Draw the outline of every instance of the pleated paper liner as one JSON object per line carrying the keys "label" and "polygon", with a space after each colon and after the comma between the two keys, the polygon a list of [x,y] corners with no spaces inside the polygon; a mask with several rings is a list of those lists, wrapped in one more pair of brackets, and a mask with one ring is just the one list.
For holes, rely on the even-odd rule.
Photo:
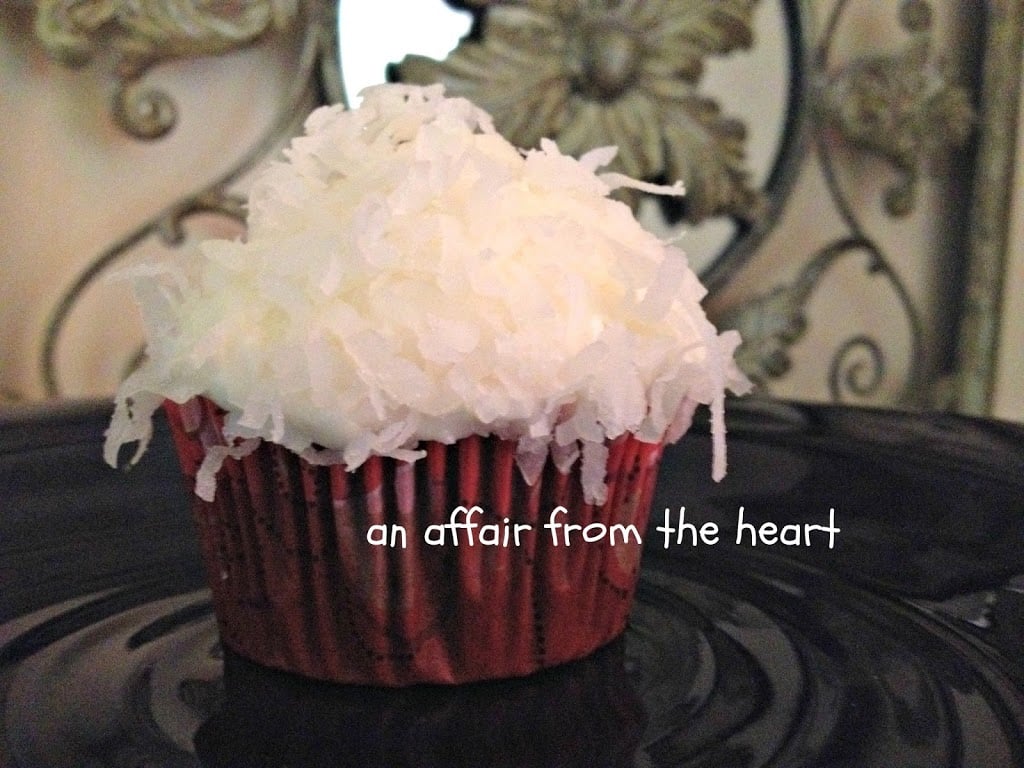
{"label": "pleated paper liner", "polygon": [[[515,462],[515,442],[473,436],[451,445],[426,443],[426,458],[410,463],[373,456],[351,474],[343,465],[313,466],[285,448],[266,442],[243,459],[228,458],[218,474],[214,501],[195,500],[193,509],[222,642],[240,655],[267,666],[325,680],[392,686],[420,683],[454,683],[521,676],[585,656],[619,636],[625,628],[638,576],[641,547],[662,448],[627,435],[609,443],[607,502],[599,506],[584,503],[578,467],[563,475],[549,459],[535,484],[526,484]],[[184,474],[193,481],[207,446],[222,443],[218,407],[201,398],[182,406],[165,404]],[[469,529],[452,524],[476,523],[470,544]]]}

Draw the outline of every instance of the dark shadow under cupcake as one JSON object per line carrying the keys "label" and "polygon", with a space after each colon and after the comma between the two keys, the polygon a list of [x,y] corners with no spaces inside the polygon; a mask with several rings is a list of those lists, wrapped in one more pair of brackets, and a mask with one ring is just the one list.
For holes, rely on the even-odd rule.
{"label": "dark shadow under cupcake", "polygon": [[263,667],[228,651],[225,660],[225,700],[221,709],[204,723],[195,736],[195,748],[204,768],[310,768],[314,766],[416,768],[473,766],[550,768],[627,768],[633,765],[646,720],[643,706],[630,682],[624,666],[624,642],[618,639],[587,658],[520,678],[455,686],[423,685],[394,689],[325,683]]}

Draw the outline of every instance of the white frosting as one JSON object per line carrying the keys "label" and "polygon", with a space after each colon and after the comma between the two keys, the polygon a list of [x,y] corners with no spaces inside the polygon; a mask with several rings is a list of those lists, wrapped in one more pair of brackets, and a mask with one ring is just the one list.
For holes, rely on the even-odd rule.
{"label": "white frosting", "polygon": [[[695,403],[711,404],[717,445],[714,476],[725,473],[721,413],[725,387],[742,392],[748,385],[731,360],[739,335],[717,333],[699,305],[704,291],[680,251],[640,227],[626,205],[606,197],[615,186],[640,185],[620,175],[595,173],[614,156],[614,149],[596,150],[575,161],[547,141],[536,151],[520,152],[495,132],[487,115],[463,99],[445,98],[440,87],[386,86],[367,89],[359,110],[325,107],[314,111],[282,161],[267,166],[250,193],[247,241],[206,241],[196,252],[165,257],[132,269],[147,329],[147,361],[121,385],[106,447],[106,460],[115,465],[121,444],[138,440],[137,460],[150,436],[150,416],[165,397],[178,402],[203,394],[228,411],[224,435],[239,442],[235,456],[265,438],[319,462],[343,461],[353,470],[372,454],[415,460],[420,440],[451,442],[474,433],[518,439],[520,465],[529,480],[549,450],[564,467],[582,454],[588,499],[603,500],[602,441],[631,431],[647,442],[677,438],[686,428]],[[204,465],[196,493],[212,498],[214,474],[225,452],[218,451]]]}

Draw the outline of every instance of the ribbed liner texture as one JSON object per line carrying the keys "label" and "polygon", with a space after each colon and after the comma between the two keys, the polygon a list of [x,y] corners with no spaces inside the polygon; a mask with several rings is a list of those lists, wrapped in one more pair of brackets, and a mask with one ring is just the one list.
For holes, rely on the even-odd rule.
{"label": "ribbed liner texture", "polygon": [[[352,474],[341,465],[313,466],[286,449],[266,442],[243,459],[228,458],[218,475],[214,501],[194,500],[194,514],[223,643],[238,653],[264,665],[336,682],[398,686],[424,682],[451,683],[518,676],[583,657],[624,631],[636,583],[641,547],[623,526],[645,530],[662,447],[627,436],[609,443],[607,502],[600,507],[584,503],[577,469],[563,475],[549,460],[536,484],[527,486],[515,463],[515,442],[469,436],[452,445],[426,444],[427,457],[411,464],[374,456]],[[193,480],[208,446],[219,444],[221,415],[211,402],[199,398],[183,405],[165,404],[184,474]],[[426,543],[427,526],[448,524],[457,508],[481,508],[468,519],[502,536],[509,531],[509,546],[482,545],[478,526],[473,546],[467,543],[465,529],[445,530],[444,544]],[[568,511],[554,516],[555,522],[583,526],[602,523],[606,536],[586,543],[582,529],[572,530],[566,547],[563,529],[544,529],[558,506]],[[370,544],[369,533],[384,533],[386,544]],[[454,521],[466,523],[467,515],[457,510]],[[518,547],[512,534],[517,523],[521,527]]]}

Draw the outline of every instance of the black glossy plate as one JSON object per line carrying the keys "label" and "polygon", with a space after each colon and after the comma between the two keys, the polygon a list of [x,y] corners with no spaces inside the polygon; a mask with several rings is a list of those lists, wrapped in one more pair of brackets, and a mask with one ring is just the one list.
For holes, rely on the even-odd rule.
{"label": "black glossy plate", "polygon": [[[188,516],[188,499],[163,429],[141,464],[127,475],[101,465],[100,446],[108,412],[102,403],[8,412],[0,421],[0,763],[20,768],[43,766],[612,766],[1015,767],[1024,766],[1024,430],[1010,425],[955,417],[739,401],[730,412],[730,475],[718,486],[709,480],[710,445],[700,428],[666,453],[648,534],[643,576],[627,636],[589,659],[521,680],[449,688],[423,687],[396,691],[318,684],[262,669],[220,651]],[[656,529],[681,517],[719,537],[677,539]],[[829,516],[838,530],[829,548]]]}

